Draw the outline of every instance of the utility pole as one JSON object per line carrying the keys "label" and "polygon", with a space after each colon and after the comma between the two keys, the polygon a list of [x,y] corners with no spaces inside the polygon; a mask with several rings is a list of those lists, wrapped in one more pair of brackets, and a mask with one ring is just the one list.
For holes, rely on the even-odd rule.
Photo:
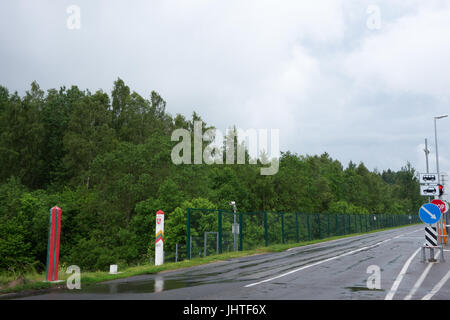
{"label": "utility pole", "polygon": [[[425,149],[424,149],[426,160],[426,173],[429,173],[429,167],[428,156],[430,152],[430,150],[428,150],[427,142],[427,138],[425,138]],[[430,195],[428,198],[428,202],[431,202],[431,198]]]}
{"label": "utility pole", "polygon": [[[448,115],[444,115],[440,116],[434,117],[434,124],[435,138],[436,158],[436,166],[438,178],[438,185],[441,185],[440,180],[439,161],[438,151],[437,132],[437,128],[436,123],[438,119],[440,119],[448,117]],[[440,233],[442,233],[441,236],[441,245],[443,245],[443,232],[442,228],[444,225],[444,218],[442,214],[440,223],[441,227],[442,225]],[[440,195],[436,197],[438,198],[436,199],[440,199]]]}
{"label": "utility pole", "polygon": [[[437,131],[436,120],[444,118],[449,116],[447,115],[444,115],[440,116],[434,117],[434,123],[435,139],[436,157],[436,165],[438,177],[438,184],[440,184],[440,178],[439,163],[438,148],[437,135]],[[438,198],[440,198],[439,196]]]}

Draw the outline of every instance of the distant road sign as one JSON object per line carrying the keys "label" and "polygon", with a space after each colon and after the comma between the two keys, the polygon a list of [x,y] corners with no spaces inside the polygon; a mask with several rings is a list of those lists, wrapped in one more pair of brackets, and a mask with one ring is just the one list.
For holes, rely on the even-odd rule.
{"label": "distant road sign", "polygon": [[446,205],[442,200],[438,199],[435,199],[430,202],[435,205],[440,209],[441,213],[445,213],[446,211]]}
{"label": "distant road sign", "polygon": [[438,185],[420,185],[420,194],[423,196],[439,196],[439,189]]}
{"label": "distant road sign", "polygon": [[419,210],[419,216],[422,221],[427,224],[433,224],[439,221],[441,217],[441,212],[438,206],[435,205],[431,203],[427,203],[422,206]]}
{"label": "distant road sign", "polygon": [[438,174],[436,173],[420,173],[419,176],[419,183],[422,184],[437,184],[438,182]]}

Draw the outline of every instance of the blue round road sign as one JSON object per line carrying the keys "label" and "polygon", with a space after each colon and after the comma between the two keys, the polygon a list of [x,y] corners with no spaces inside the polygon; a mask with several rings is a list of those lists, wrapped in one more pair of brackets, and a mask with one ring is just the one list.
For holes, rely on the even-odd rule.
{"label": "blue round road sign", "polygon": [[435,205],[431,203],[427,203],[422,206],[419,210],[419,216],[422,221],[427,224],[433,224],[439,221],[441,217],[441,212],[438,206]]}

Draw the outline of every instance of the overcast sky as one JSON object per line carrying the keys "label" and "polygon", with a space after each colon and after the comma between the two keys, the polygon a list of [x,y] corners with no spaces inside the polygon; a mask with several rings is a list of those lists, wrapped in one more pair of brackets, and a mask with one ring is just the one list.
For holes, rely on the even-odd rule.
{"label": "overcast sky", "polygon": [[[320,154],[326,151],[346,166],[349,161],[364,162],[369,169],[398,169],[409,161],[421,172],[425,171],[424,139],[428,138],[430,149],[430,170],[435,171],[434,116],[450,113],[450,1],[391,0],[387,1],[321,1],[209,0],[87,1],[0,0],[0,84],[23,95],[35,79],[44,90],[74,85],[82,89],[111,91],[114,82],[119,76],[134,90],[148,99],[152,90],[159,92],[167,102],[167,111],[173,115],[180,113],[188,117],[196,110],[206,122],[223,130],[234,125],[244,129],[280,129],[280,148],[302,154]],[[450,118],[438,120],[438,139],[441,171],[450,172]],[[76,20],[76,11],[67,10],[73,5],[80,9],[80,19]]]}

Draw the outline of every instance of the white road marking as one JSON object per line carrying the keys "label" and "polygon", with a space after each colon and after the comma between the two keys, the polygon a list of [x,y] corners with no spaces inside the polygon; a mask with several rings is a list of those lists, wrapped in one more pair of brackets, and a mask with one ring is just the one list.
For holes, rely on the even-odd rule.
{"label": "white road marking", "polygon": [[401,237],[404,239],[424,239],[424,237],[415,236],[417,237],[415,237],[412,236],[408,237]]}
{"label": "white road marking", "polygon": [[423,300],[430,300],[442,287],[450,277],[450,271],[447,272],[447,273],[432,290],[426,295],[421,299]]}
{"label": "white road marking", "polygon": [[413,254],[406,262],[398,275],[391,288],[387,295],[386,294],[385,300],[392,300],[392,299],[396,292],[408,268],[413,259],[421,249],[422,248],[418,248]]}
{"label": "white road marking", "polygon": [[[260,281],[243,286],[247,288],[267,282],[289,275],[302,270],[328,262],[342,257],[356,253],[360,251],[366,250],[377,246],[385,242],[392,241],[390,240],[396,239],[402,236],[403,235],[398,235],[398,236],[384,240],[373,245],[364,247],[354,250],[329,258],[298,268],[290,271],[271,278],[270,278]],[[421,229],[406,233],[405,234],[405,235],[419,231]],[[417,253],[420,248],[419,248],[416,253]]]}
{"label": "white road marking", "polygon": [[[417,281],[409,293],[404,299],[405,300],[410,300],[415,293],[421,285],[429,272],[434,263],[432,262],[430,262]],[[435,256],[435,259],[437,259],[439,255],[439,252],[437,252]]]}

